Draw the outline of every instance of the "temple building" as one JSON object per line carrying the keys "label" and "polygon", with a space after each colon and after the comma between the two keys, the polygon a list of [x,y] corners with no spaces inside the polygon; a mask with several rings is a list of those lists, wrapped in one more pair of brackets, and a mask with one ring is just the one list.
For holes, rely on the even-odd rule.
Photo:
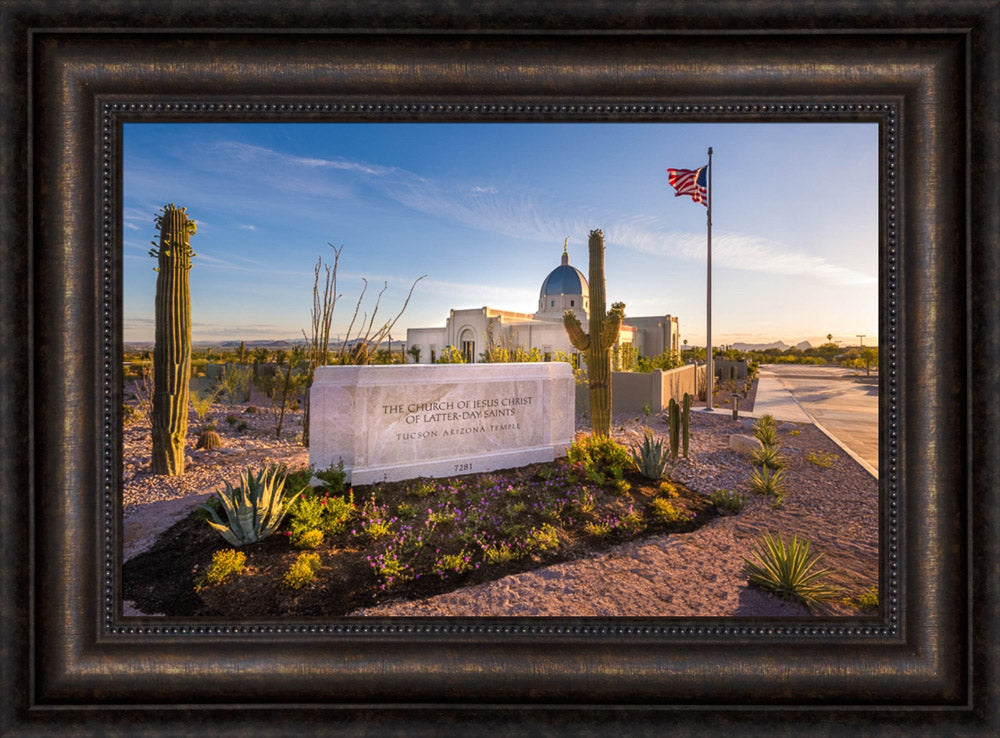
{"label": "temple building", "polygon": [[[561,263],[547,275],[541,286],[537,311],[533,314],[510,311],[487,307],[451,310],[444,326],[435,328],[412,328],[407,331],[407,349],[419,355],[418,363],[433,363],[447,347],[455,347],[469,364],[482,361],[481,355],[493,345],[509,349],[539,349],[545,360],[550,360],[559,352],[571,355],[579,352],[571,344],[563,323],[563,313],[569,309],[577,315],[585,331],[589,329],[590,291],[585,275],[570,264],[565,244]],[[618,340],[618,347],[629,345],[636,354],[653,357],[670,350],[679,354],[678,318],[674,316],[629,317],[627,313]]]}

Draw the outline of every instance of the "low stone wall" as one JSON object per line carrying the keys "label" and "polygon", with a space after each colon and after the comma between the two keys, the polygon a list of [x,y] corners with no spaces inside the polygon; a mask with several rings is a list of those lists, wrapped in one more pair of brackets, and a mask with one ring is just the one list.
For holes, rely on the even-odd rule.
{"label": "low stone wall", "polygon": [[575,427],[574,381],[570,364],[564,362],[452,365],[430,364],[318,367],[310,393],[310,465],[320,470],[342,461],[352,483],[359,484],[490,471],[553,460],[571,443]]}
{"label": "low stone wall", "polygon": [[[706,366],[688,365],[667,371],[657,370],[648,373],[632,372],[612,372],[612,412],[644,412],[648,405],[649,412],[659,412],[667,408],[671,398],[680,402],[686,392],[697,400],[699,393],[705,386]],[[576,401],[578,412],[589,412],[589,390],[585,383],[577,386]]]}

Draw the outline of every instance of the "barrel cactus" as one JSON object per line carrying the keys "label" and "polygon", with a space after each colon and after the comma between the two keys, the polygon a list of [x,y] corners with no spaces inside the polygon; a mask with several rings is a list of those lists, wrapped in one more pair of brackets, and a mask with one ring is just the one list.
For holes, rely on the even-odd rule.
{"label": "barrel cactus", "polygon": [[604,239],[602,230],[594,230],[589,233],[590,331],[585,333],[578,319],[571,310],[564,313],[564,324],[571,342],[580,351],[586,354],[591,415],[594,434],[606,437],[610,435],[612,403],[611,368],[611,349],[617,341],[624,316],[624,302],[614,302],[610,311],[606,311],[604,264]]}
{"label": "barrel cactus", "polygon": [[218,433],[213,428],[205,428],[199,435],[196,444],[196,449],[213,450],[222,447],[222,440]]}
{"label": "barrel cactus", "polygon": [[194,254],[188,242],[196,230],[195,221],[188,218],[186,210],[170,204],[165,206],[155,221],[159,234],[159,243],[154,242],[150,255],[158,260],[155,305],[154,386],[152,408],[152,451],[151,468],[154,473],[175,476],[183,474],[187,431],[189,387],[191,372],[191,322],[188,274]]}

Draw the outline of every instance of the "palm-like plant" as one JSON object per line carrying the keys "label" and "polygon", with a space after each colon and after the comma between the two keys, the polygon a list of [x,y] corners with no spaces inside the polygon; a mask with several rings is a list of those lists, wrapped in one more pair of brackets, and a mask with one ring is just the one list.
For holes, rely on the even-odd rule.
{"label": "palm-like plant", "polygon": [[836,596],[837,590],[824,581],[829,573],[828,569],[813,569],[820,560],[823,554],[812,555],[810,541],[793,536],[787,544],[777,534],[773,537],[767,532],[753,551],[755,561],[744,557],[745,565],[743,571],[750,584],[772,592],[790,601],[800,602],[809,606]]}
{"label": "palm-like plant", "polygon": [[780,469],[776,469],[766,466],[760,467],[754,467],[750,474],[749,480],[750,486],[752,491],[758,494],[775,497],[779,501],[784,497],[784,470]]}
{"label": "palm-like plant", "polygon": [[763,417],[754,426],[753,431],[753,435],[761,442],[763,446],[778,446],[778,437],[777,428],[771,423],[762,423]]}
{"label": "palm-like plant", "polygon": [[637,467],[644,476],[650,479],[657,480],[661,478],[668,458],[664,448],[662,440],[655,440],[652,433],[646,432],[642,446],[631,448],[631,455]]}
{"label": "palm-like plant", "polygon": [[226,522],[222,521],[214,509],[207,505],[200,506],[211,517],[205,521],[220,533],[227,542],[237,547],[262,540],[275,531],[291,506],[306,487],[289,497],[283,493],[288,471],[282,466],[270,466],[264,468],[255,476],[249,468],[240,473],[240,485],[235,488],[226,482],[226,489],[216,491],[227,518]]}
{"label": "palm-like plant", "polygon": [[754,464],[774,470],[785,468],[786,463],[784,458],[780,456],[778,446],[774,445],[763,445],[762,447],[752,452],[752,459]]}

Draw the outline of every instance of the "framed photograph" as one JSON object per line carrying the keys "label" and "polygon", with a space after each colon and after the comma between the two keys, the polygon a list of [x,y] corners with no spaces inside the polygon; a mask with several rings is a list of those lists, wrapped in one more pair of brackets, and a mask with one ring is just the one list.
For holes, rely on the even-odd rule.
{"label": "framed photograph", "polygon": [[[878,13],[854,2],[796,9],[768,2],[714,12],[686,2],[623,10],[599,2],[544,12],[522,2],[497,10],[414,3],[401,10],[379,4],[246,6],[104,5],[99,11],[14,1],[3,11],[4,81],[13,103],[4,113],[3,304],[3,418],[2,551],[3,730],[12,732],[281,734],[304,729],[462,734],[481,724],[532,733],[606,732],[715,734],[745,730],[777,733],[839,728],[877,733],[888,727],[986,735],[1000,728],[996,700],[996,419],[989,395],[996,373],[998,308],[997,49],[1000,7],[986,2],[930,3]],[[293,614],[288,616],[148,615],[123,608],[123,360],[129,325],[124,273],[131,252],[127,157],[147,153],[148,177],[156,177],[156,142],[130,133],[165,130],[180,127],[388,124],[610,126],[701,125],[865,126],[873,135],[877,183],[859,183],[873,192],[877,236],[879,393],[877,610],[867,614],[704,616],[430,616]]]}

